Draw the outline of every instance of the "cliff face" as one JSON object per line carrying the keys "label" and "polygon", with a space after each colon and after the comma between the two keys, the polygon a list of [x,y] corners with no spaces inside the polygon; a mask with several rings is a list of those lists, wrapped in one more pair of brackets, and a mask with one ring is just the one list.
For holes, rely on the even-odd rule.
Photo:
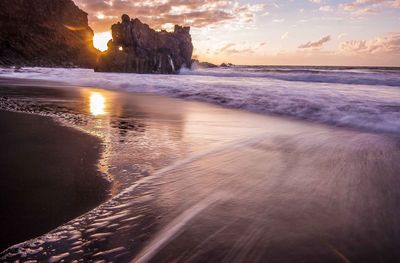
{"label": "cliff face", "polygon": [[92,67],[94,66],[98,50],[93,47],[93,31],[88,25],[87,13],[79,9],[72,0],[0,0],[0,65],[43,66],[69,66]]}
{"label": "cliff face", "polygon": [[142,23],[139,19],[131,19],[126,15],[122,15],[122,22],[113,25],[111,29],[113,38],[108,44],[108,50],[101,55],[95,68],[96,71],[117,72],[148,73],[160,73],[164,74],[175,73],[183,66],[190,67],[193,50],[189,27],[175,26],[174,32],[168,32],[164,31],[158,32],[152,29],[146,24]]}

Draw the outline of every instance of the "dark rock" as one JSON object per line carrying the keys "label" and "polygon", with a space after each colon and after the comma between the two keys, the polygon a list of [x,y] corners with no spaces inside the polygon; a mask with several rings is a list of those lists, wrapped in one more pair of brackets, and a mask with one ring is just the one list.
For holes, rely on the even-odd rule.
{"label": "dark rock", "polygon": [[231,63],[223,63],[219,66],[222,67],[232,67],[235,65]]}
{"label": "dark rock", "polygon": [[98,52],[93,46],[93,31],[88,25],[87,13],[79,9],[72,0],[0,0],[0,65],[6,66],[10,65],[29,66],[56,66],[69,67],[73,66],[88,67],[93,67],[95,63]]}
{"label": "dark rock", "polygon": [[192,60],[191,70],[192,69],[199,69],[210,68],[214,68],[218,67],[217,65],[207,62],[201,62],[198,60]]}
{"label": "dark rock", "polygon": [[108,72],[154,73],[159,73],[166,74],[178,72],[181,67],[190,67],[193,48],[190,33],[190,27],[183,27],[176,25],[173,32],[162,31],[158,32],[143,23],[138,19],[130,19],[128,15],[122,15],[122,23],[120,22],[111,26],[113,39],[108,42],[108,50],[102,53],[95,68],[95,71]]}

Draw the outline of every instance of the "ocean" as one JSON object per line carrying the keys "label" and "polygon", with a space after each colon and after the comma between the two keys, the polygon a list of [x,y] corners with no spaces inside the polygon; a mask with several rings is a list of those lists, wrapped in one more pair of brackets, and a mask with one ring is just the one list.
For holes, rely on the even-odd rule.
{"label": "ocean", "polygon": [[288,116],[306,120],[338,126],[343,126],[381,132],[400,134],[400,68],[333,67],[279,66],[236,66],[227,68],[198,69],[193,71],[184,69],[177,75],[145,75],[114,73],[96,73],[89,69],[35,68],[25,68],[19,69],[9,68],[0,70],[0,76],[14,78],[47,80],[65,82],[74,85],[100,87],[119,91],[153,93],[189,100],[195,100],[217,104],[225,107],[242,109],[260,113]]}

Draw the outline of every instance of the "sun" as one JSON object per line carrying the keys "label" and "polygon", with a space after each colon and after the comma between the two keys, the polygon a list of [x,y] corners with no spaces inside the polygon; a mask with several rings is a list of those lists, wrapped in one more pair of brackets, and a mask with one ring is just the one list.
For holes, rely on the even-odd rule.
{"label": "sun", "polygon": [[107,44],[110,39],[112,39],[112,37],[111,32],[107,31],[107,32],[96,33],[94,34],[93,43],[94,47],[100,50],[100,51],[104,51],[108,49]]}

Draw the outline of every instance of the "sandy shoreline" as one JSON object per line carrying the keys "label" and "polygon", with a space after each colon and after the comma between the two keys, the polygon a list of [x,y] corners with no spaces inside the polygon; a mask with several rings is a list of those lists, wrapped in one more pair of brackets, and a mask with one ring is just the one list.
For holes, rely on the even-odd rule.
{"label": "sandy shoreline", "polygon": [[210,261],[238,261],[245,258],[252,261],[285,262],[342,262],[344,258],[350,262],[395,262],[400,256],[396,248],[400,241],[400,213],[397,209],[400,181],[397,177],[400,170],[399,140],[398,136],[338,128],[276,117],[266,116],[200,103],[149,95],[114,92],[99,89],[75,87],[44,88],[37,84],[30,86],[26,84],[18,87],[1,87],[0,94],[2,107],[53,116],[91,134],[95,134],[102,139],[106,154],[104,167],[120,186],[112,199],[96,208],[47,234],[0,253],[0,259],[10,261],[21,259],[42,261],[55,260],[110,260],[118,262],[127,262],[133,259],[154,262],[167,262],[178,260],[187,262]]}
{"label": "sandy shoreline", "polygon": [[96,165],[100,157],[101,149],[100,141],[96,138],[70,128],[62,127],[50,118],[29,114],[0,111],[0,136],[2,140],[0,151],[0,172],[2,184],[2,189],[0,193],[0,202],[2,234],[0,238],[0,251],[9,246],[43,234],[95,207],[107,199],[108,182],[98,173]]}

